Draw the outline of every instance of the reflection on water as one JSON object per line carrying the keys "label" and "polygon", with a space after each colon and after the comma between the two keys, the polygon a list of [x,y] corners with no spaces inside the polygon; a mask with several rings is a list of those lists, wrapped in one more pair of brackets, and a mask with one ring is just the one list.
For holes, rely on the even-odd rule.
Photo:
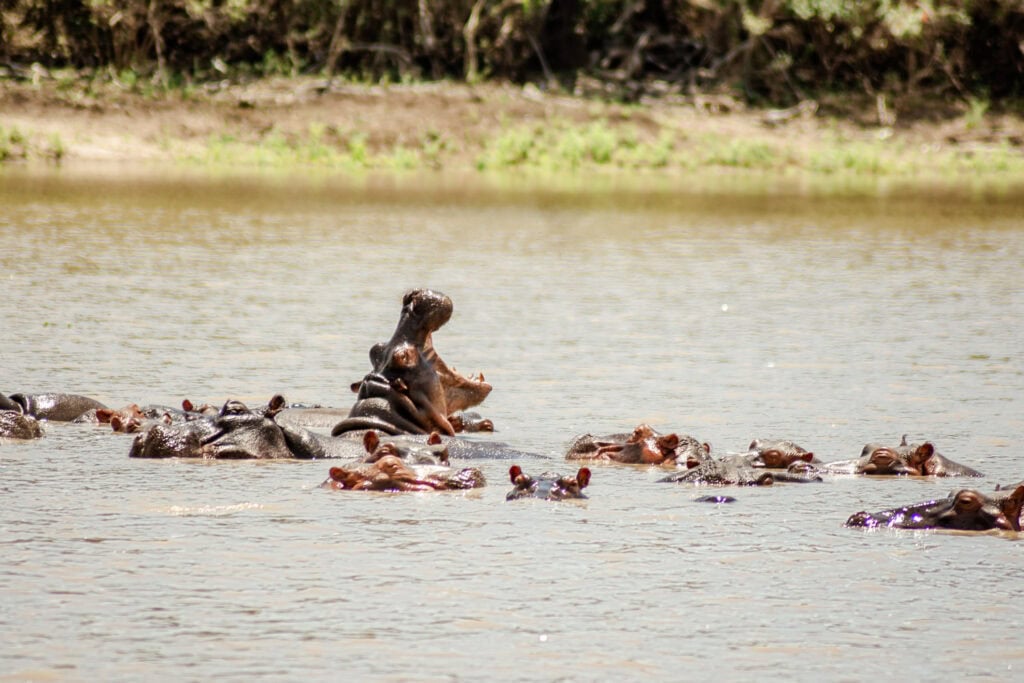
{"label": "reflection on water", "polygon": [[[483,371],[496,388],[482,408],[500,429],[496,437],[551,460],[525,469],[576,469],[560,455],[574,433],[627,431],[641,421],[695,435],[719,452],[742,450],[753,437],[794,438],[826,460],[855,457],[865,442],[928,437],[945,455],[988,473],[982,487],[1024,478],[1016,447],[1022,436],[1024,297],[1016,273],[1024,258],[1024,204],[1018,196],[875,198],[661,192],[597,195],[473,192],[466,187],[360,185],[124,180],[10,174],[0,177],[1,391],[80,391],[112,405],[238,399],[258,404],[279,391],[290,400],[347,406],[350,383],[366,373],[368,347],[390,335],[404,290],[427,285],[452,295],[456,315],[434,340],[447,361],[465,372]],[[642,468],[597,466],[584,504],[505,503],[508,461],[482,462],[490,487],[466,494],[356,495],[320,490],[325,463],[140,462],[127,459],[129,438],[88,427],[50,424],[42,441],[0,444],[0,537],[5,561],[0,569],[0,675],[21,679],[221,678],[413,679],[688,678],[703,670],[743,678],[1011,676],[1024,654],[1014,588],[1024,575],[1020,543],[995,537],[843,529],[848,514],[946,495],[955,481],[838,479],[821,485],[732,490],[732,506],[693,503],[700,492],[655,482],[661,473]]]}

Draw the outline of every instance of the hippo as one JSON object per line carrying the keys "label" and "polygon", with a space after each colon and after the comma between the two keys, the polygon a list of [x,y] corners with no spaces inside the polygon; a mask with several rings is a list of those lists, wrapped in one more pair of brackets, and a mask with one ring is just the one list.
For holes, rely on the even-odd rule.
{"label": "hippo", "polygon": [[962,489],[951,492],[946,498],[919,503],[874,513],[863,511],[853,514],[844,525],[848,527],[919,529],[951,529],[969,531],[1001,530],[1020,531],[1020,515],[1024,497],[1024,484],[1007,493],[986,494],[972,489]]}
{"label": "hippo", "polygon": [[[96,419],[100,424],[109,423],[113,432],[130,434],[144,432],[157,425],[176,425],[198,420],[215,418],[221,409],[213,409],[208,403],[197,407],[185,398],[181,408],[159,405],[147,405],[140,407],[134,403],[119,411],[96,411]],[[279,421],[280,413],[276,413],[274,421]],[[81,421],[87,414],[76,421]]]}
{"label": "hippo", "polygon": [[494,432],[495,428],[492,420],[483,417],[478,413],[471,411],[463,411],[452,414],[448,419],[456,433],[465,433]]}
{"label": "hippo", "polygon": [[432,430],[451,436],[456,432],[448,416],[481,403],[492,389],[482,375],[471,377],[462,376],[444,362],[433,347],[432,334],[449,320],[453,311],[451,299],[442,293],[427,289],[408,291],[404,296],[399,321],[390,341],[373,345],[369,353],[372,369],[360,382],[351,385],[358,396],[347,417],[335,425],[331,432],[333,437],[356,430],[374,429],[391,435],[404,434],[429,434]]}
{"label": "hippo", "polygon": [[750,444],[747,452],[749,464],[754,467],[777,469],[787,469],[795,462],[800,461],[811,463],[820,463],[813,454],[794,442],[785,440],[768,440],[754,439]]}
{"label": "hippo", "polygon": [[487,484],[482,473],[478,468],[465,468],[457,471],[447,467],[409,465],[394,455],[384,455],[374,462],[360,466],[330,468],[328,479],[321,484],[322,488],[339,490],[380,491],[400,492],[411,491],[461,490],[481,487]]}
{"label": "hippo", "polygon": [[513,500],[523,498],[538,498],[548,500],[583,499],[588,497],[581,492],[589,485],[591,472],[587,467],[583,467],[578,470],[575,476],[563,476],[549,472],[542,473],[535,478],[525,474],[518,465],[512,465],[509,471],[509,476],[514,488],[507,493],[506,500]]}
{"label": "hippo", "polygon": [[22,414],[19,410],[2,409],[0,413],[0,438],[27,440],[43,437],[43,430],[38,421],[32,416]]}
{"label": "hippo", "polygon": [[730,455],[722,458],[709,458],[689,469],[675,472],[658,480],[660,482],[683,483],[708,486],[738,485],[743,486],[764,486],[784,481],[797,483],[820,482],[822,478],[816,474],[797,471],[775,472],[768,472],[752,467],[745,455]]}
{"label": "hippo", "polygon": [[691,468],[675,472],[658,480],[659,482],[686,483],[698,485],[723,486],[727,485],[760,486],[773,485],[776,476],[769,472],[757,471],[750,467],[742,456],[727,456],[719,459],[709,458]]}
{"label": "hippo", "polygon": [[159,423],[135,437],[128,456],[140,458],[162,458],[173,457],[219,459],[278,459],[287,458],[314,459],[332,457],[355,457],[358,453],[358,447],[348,442],[321,436],[305,429],[277,424],[275,417],[285,404],[284,398],[278,395],[270,400],[266,409],[254,412],[238,400],[228,400],[215,417],[205,417],[171,425]]}
{"label": "hippo", "polygon": [[415,465],[442,465],[447,467],[450,463],[448,450],[437,432],[432,432],[424,443],[398,437],[382,440],[374,429],[365,432],[363,442],[367,454],[359,461],[365,463],[374,463],[387,456],[397,457],[405,463]]}
{"label": "hippo", "polygon": [[92,409],[106,408],[105,405],[94,399],[80,395],[59,393],[31,394],[16,393],[6,397],[4,401],[0,403],[0,408],[17,411],[40,420],[70,422]]}
{"label": "hippo", "polygon": [[586,434],[575,438],[569,447],[565,456],[567,460],[598,460],[634,464],[676,465],[691,462],[695,464],[709,458],[710,446],[686,434],[681,437],[675,433],[661,434],[648,424],[642,424],[637,426],[631,434],[614,434],[598,437]]}
{"label": "hippo", "polygon": [[104,407],[90,409],[78,416],[72,422],[80,424],[109,424],[114,420],[124,423],[131,421],[142,421],[146,416],[138,404],[133,403],[125,406],[119,409],[113,409]]}
{"label": "hippo", "polygon": [[892,447],[871,443],[865,445],[860,458],[853,460],[835,462],[825,464],[822,469],[825,473],[834,474],[901,475],[947,477],[956,476],[981,477],[985,476],[976,470],[948,459],[938,453],[932,443],[908,444],[906,434],[899,445]]}

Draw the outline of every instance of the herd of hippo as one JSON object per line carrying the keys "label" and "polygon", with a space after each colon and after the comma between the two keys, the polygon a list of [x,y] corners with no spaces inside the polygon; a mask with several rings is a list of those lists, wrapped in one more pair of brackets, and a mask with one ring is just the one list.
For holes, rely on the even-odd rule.
{"label": "herd of hippo", "polygon": [[[452,468],[451,458],[500,457],[513,460],[523,453],[494,441],[458,438],[456,433],[494,431],[491,421],[466,410],[482,403],[492,389],[482,375],[467,378],[448,366],[434,348],[432,336],[452,316],[453,306],[449,296],[426,288],[405,293],[397,327],[389,340],[370,348],[371,371],[350,387],[357,397],[349,410],[289,404],[278,394],[256,409],[232,399],[219,408],[182,401],[182,408],[131,405],[114,410],[90,398],[71,394],[0,394],[0,438],[29,440],[43,436],[41,420],[109,424],[114,431],[135,434],[128,456],[137,458],[298,459],[343,458],[345,464],[330,468],[324,488],[347,490],[404,491],[467,489],[485,486],[484,475],[476,467]],[[899,445],[866,444],[859,458],[822,464],[813,453],[790,441],[753,441],[746,452],[713,456],[709,445],[689,436],[658,432],[644,423],[631,432],[597,437],[588,434],[574,438],[566,454],[566,461],[619,463],[666,467],[670,473],[657,481],[698,485],[770,485],[777,482],[816,483],[831,475],[904,475],[938,477],[982,477],[980,472],[942,456],[930,442],[908,443],[905,435]],[[986,493],[973,489],[960,489],[943,498],[872,513],[858,512],[847,519],[846,526],[1020,531],[1024,481]],[[585,465],[569,476],[546,472],[531,477],[516,463],[510,467],[508,500],[526,497],[554,500],[584,498],[592,470]],[[708,496],[700,500],[730,502],[730,496]]]}

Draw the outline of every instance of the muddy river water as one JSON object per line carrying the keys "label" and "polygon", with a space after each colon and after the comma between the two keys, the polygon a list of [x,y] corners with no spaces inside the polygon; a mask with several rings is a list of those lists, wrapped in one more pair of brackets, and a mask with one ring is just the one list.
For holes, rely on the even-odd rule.
{"label": "muddy river water", "polygon": [[[930,440],[947,456],[987,473],[979,488],[1024,478],[1024,199],[1019,195],[926,194],[835,198],[791,194],[653,193],[568,197],[549,192],[476,193],[457,183],[411,190],[382,183],[348,188],[325,182],[154,179],[10,171],[0,177],[0,392],[67,391],[91,395],[111,405],[238,399],[255,405],[280,392],[292,401],[349,406],[349,384],[367,372],[369,346],[391,335],[405,289],[428,286],[451,295],[456,313],[434,340],[447,362],[464,372],[483,371],[495,389],[481,409],[500,430],[493,437],[533,454],[519,463],[527,471],[576,469],[561,458],[573,434],[627,431],[642,422],[696,436],[719,452],[740,451],[755,437],[793,438],[827,461],[856,457],[866,441]],[[819,484],[729,490],[736,504],[695,503],[700,490],[655,482],[662,472],[646,467],[595,466],[587,502],[506,501],[508,460],[479,461],[490,486],[467,494],[358,494],[319,489],[330,463],[146,461],[128,459],[130,438],[99,427],[47,424],[43,440],[0,444],[0,680],[798,680],[1019,679],[1024,673],[1024,543],[1012,537],[845,529],[849,514],[944,496],[956,480],[834,478]]]}

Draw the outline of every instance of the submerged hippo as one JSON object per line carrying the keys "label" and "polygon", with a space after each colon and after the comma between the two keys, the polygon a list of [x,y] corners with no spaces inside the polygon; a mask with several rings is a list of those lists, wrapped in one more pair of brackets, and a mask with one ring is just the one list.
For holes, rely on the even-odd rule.
{"label": "submerged hippo", "polygon": [[880,527],[910,529],[931,529],[935,528],[974,531],[982,531],[994,529],[1020,531],[1020,515],[1024,497],[1024,484],[1009,492],[999,492],[995,494],[987,494],[971,489],[963,489],[952,492],[948,497],[938,500],[933,500],[874,513],[864,511],[856,513],[847,520],[844,526],[873,528]]}
{"label": "submerged hippo", "polygon": [[748,448],[748,461],[751,466],[775,469],[787,469],[794,463],[800,461],[808,463],[819,463],[813,453],[791,441],[785,440],[769,440],[753,439]]}
{"label": "submerged hippo", "polygon": [[363,442],[366,453],[360,461],[364,463],[374,463],[385,457],[391,456],[396,457],[408,464],[421,465],[449,465],[449,452],[437,432],[430,433],[425,443],[406,438],[398,437],[382,440],[374,430],[367,430],[364,435]]}
{"label": "submerged hippo", "polygon": [[525,474],[518,465],[512,465],[509,471],[509,476],[514,488],[507,493],[506,500],[513,500],[523,498],[539,498],[547,500],[585,499],[586,495],[581,492],[588,486],[592,472],[586,467],[579,468],[575,476],[563,476],[548,472],[542,473],[535,478]]}
{"label": "submerged hippo", "polygon": [[394,455],[385,455],[373,463],[348,467],[332,467],[329,471],[329,478],[322,483],[320,487],[341,490],[380,491],[402,492],[411,491],[460,490],[483,487],[486,483],[483,473],[477,468],[465,468],[457,471],[447,467],[409,465]]}
{"label": "submerged hippo", "polygon": [[80,395],[59,393],[31,394],[16,393],[0,400],[0,409],[13,410],[40,420],[68,422],[73,421],[90,410],[107,407],[94,399]]}
{"label": "submerged hippo", "polygon": [[685,434],[681,437],[675,433],[661,434],[648,424],[641,424],[630,434],[615,434],[598,437],[587,434],[575,438],[568,448],[566,455],[566,460],[598,460],[634,464],[643,464],[670,465],[701,462],[709,456],[711,446]]}
{"label": "submerged hippo", "polygon": [[453,311],[451,299],[444,294],[427,289],[409,291],[405,294],[398,324],[390,340],[373,346],[369,352],[372,371],[352,387],[358,395],[347,417],[333,427],[332,436],[358,430],[373,429],[389,434],[427,434],[433,431],[452,436],[456,431],[448,416],[481,403],[493,388],[482,377],[465,377],[448,367],[433,347],[432,334],[449,320]]}
{"label": "submerged hippo", "polygon": [[494,432],[495,428],[492,420],[483,417],[478,413],[471,411],[461,411],[453,414],[449,416],[449,420],[453,428],[456,433],[465,433]]}
{"label": "submerged hippo", "polygon": [[307,430],[277,423],[274,417],[286,404],[282,396],[273,397],[265,409],[258,411],[251,410],[238,400],[228,400],[216,416],[199,418],[176,424],[158,423],[136,437],[129,452],[130,457],[156,458],[258,459],[355,457],[359,448],[352,443],[324,437]]}
{"label": "submerged hippo", "polygon": [[948,459],[938,453],[932,443],[908,444],[906,434],[899,445],[892,447],[870,443],[864,446],[860,459],[830,463],[823,466],[823,471],[830,474],[902,475],[948,477],[952,476],[983,477],[984,475],[976,470]]}
{"label": "submerged hippo", "polygon": [[719,459],[710,458],[703,461],[691,468],[675,472],[658,480],[660,482],[683,483],[696,485],[715,486],[737,485],[746,486],[761,486],[772,485],[775,481],[775,474],[752,468],[742,456],[727,456]]}
{"label": "submerged hippo", "polygon": [[709,458],[686,470],[680,470],[658,480],[660,482],[681,483],[705,486],[726,486],[730,485],[749,486],[764,486],[784,481],[797,483],[820,482],[822,478],[816,474],[799,471],[770,472],[752,466],[745,454],[726,456],[722,458]]}
{"label": "submerged hippo", "polygon": [[85,424],[109,424],[113,422],[122,424],[134,421],[140,422],[147,417],[138,404],[131,403],[119,409],[104,408],[93,408],[83,413],[73,420],[74,423]]}
{"label": "submerged hippo", "polygon": [[27,440],[43,437],[43,430],[40,424],[34,417],[22,414],[20,411],[4,409],[0,411],[0,438]]}

